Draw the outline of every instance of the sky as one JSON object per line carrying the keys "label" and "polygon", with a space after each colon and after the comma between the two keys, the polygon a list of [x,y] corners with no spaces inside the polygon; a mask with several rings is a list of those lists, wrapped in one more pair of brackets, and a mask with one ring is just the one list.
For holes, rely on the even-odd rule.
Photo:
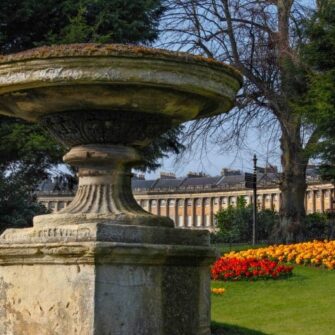
{"label": "sky", "polygon": [[246,172],[252,171],[253,165],[253,155],[256,154],[258,161],[258,166],[264,166],[268,163],[276,165],[280,168],[280,151],[277,143],[270,142],[267,138],[261,136],[265,133],[261,130],[251,129],[245,142],[246,146],[242,149],[236,149],[229,151],[223,151],[218,145],[208,142],[206,152],[201,154],[196,146],[184,153],[180,156],[172,155],[168,158],[161,160],[162,166],[154,172],[146,173],[146,179],[158,178],[160,172],[172,172],[181,177],[186,175],[189,172],[203,172],[212,176],[220,175],[222,168],[239,169]]}

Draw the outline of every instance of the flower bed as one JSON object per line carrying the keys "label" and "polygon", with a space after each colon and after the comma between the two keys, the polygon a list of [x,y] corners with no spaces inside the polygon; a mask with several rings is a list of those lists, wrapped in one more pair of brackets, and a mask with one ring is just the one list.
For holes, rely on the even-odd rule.
{"label": "flower bed", "polygon": [[275,245],[264,248],[254,249],[238,252],[232,252],[224,256],[233,259],[237,258],[242,259],[254,258],[259,259],[268,259],[281,262],[301,264],[306,265],[323,266],[329,269],[335,269],[335,241],[312,241],[314,242],[309,242],[287,245]]}
{"label": "flower bed", "polygon": [[224,256],[217,260],[214,264],[211,269],[211,276],[213,280],[232,280],[234,281],[246,279],[248,280],[263,279],[274,279],[286,276],[292,274],[293,267],[279,264],[277,261],[272,261],[267,259],[245,258],[240,258],[226,257]]}

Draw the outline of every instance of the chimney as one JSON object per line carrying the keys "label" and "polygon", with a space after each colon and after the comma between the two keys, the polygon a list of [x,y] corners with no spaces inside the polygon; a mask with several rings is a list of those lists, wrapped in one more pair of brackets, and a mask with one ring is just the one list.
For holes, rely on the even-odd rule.
{"label": "chimney", "polygon": [[203,172],[198,172],[200,173],[190,171],[190,172],[187,173],[187,177],[190,178],[195,178],[206,177],[207,175]]}
{"label": "chimney", "polygon": [[227,168],[223,168],[221,171],[221,175],[224,176],[231,176],[242,175],[241,170],[236,170]]}
{"label": "chimney", "polygon": [[160,172],[160,179],[176,179],[176,175],[174,173],[166,172]]}

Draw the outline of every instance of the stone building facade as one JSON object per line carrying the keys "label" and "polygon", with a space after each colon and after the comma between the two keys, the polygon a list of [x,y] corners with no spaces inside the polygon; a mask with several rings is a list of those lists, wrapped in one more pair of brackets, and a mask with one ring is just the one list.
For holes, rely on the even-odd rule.
{"label": "stone building facade", "polygon": [[[215,213],[231,205],[236,205],[237,198],[241,196],[245,198],[247,205],[253,202],[252,190],[245,187],[245,177],[243,172],[224,170],[221,176],[211,177],[198,174],[190,174],[183,178],[176,178],[173,174],[161,173],[160,178],[153,180],[147,180],[142,176],[135,176],[132,181],[133,192],[136,200],[144,209],[154,214],[169,217],[174,221],[176,226],[184,228],[203,229],[213,229],[215,225]],[[307,175],[308,188],[306,192],[305,203],[306,213],[333,211],[335,193],[334,184],[321,182],[316,174],[311,173]],[[278,184],[278,174],[274,172],[266,173],[257,174],[258,183],[257,202],[259,209],[271,209],[279,212],[281,196]],[[41,184],[38,194],[38,200],[49,209],[56,212],[67,206],[72,200],[74,193],[55,186],[54,182],[49,180]]]}

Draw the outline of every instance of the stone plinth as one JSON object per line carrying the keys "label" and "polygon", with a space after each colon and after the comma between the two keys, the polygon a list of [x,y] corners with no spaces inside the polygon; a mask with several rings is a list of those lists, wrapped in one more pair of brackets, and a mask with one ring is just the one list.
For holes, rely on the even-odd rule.
{"label": "stone plinth", "polygon": [[213,260],[213,251],[208,245],[208,233],[203,231],[190,232],[180,229],[130,226],[126,227],[97,224],[91,225],[35,228],[19,230],[8,230],[2,237],[0,248],[0,335],[7,335],[185,335],[209,335],[210,311],[209,291],[210,287],[209,265]]}

